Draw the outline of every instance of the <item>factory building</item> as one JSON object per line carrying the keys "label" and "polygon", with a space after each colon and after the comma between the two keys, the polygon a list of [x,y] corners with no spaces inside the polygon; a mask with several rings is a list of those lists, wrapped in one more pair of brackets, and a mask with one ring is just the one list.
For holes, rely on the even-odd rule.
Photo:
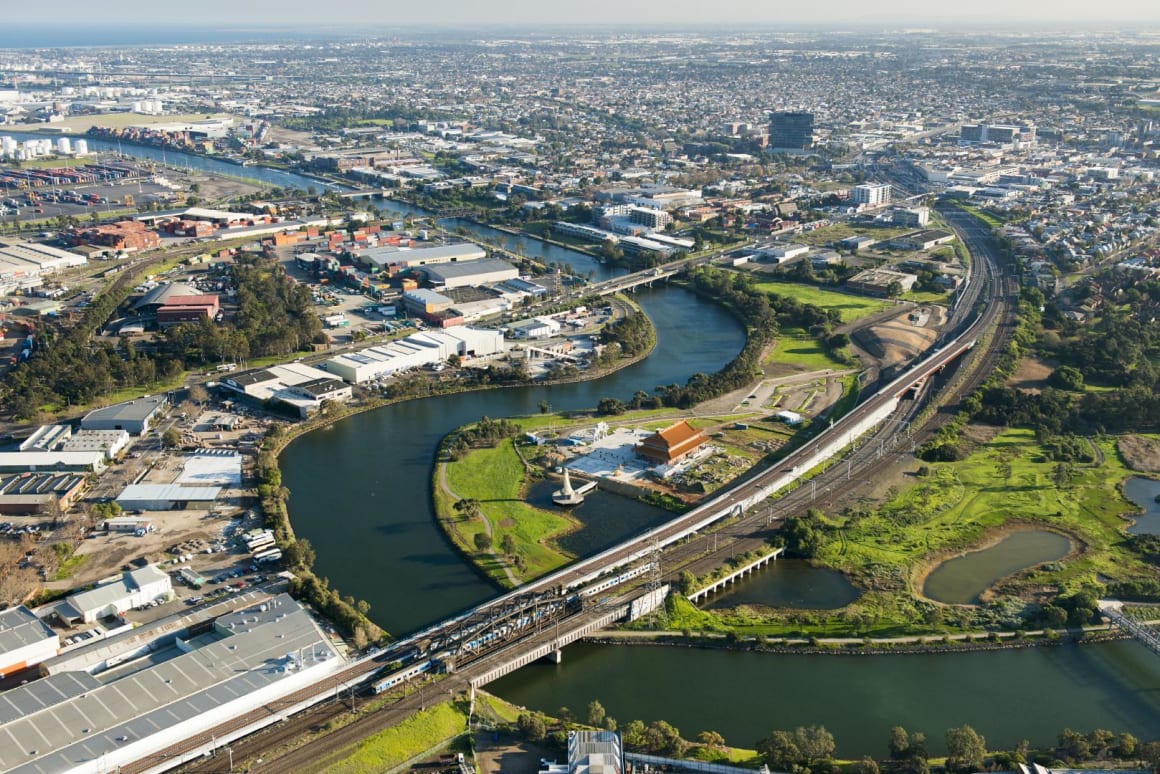
{"label": "factory building", "polygon": [[495,283],[519,278],[519,271],[511,263],[498,259],[482,259],[472,261],[426,265],[421,270],[430,284],[437,289],[449,289]]}
{"label": "factory building", "polygon": [[320,408],[323,401],[347,402],[354,396],[351,388],[323,370],[295,362],[248,371],[230,376],[220,382],[221,386],[255,401],[280,403],[296,410],[301,418]]}
{"label": "factory building", "polygon": [[218,296],[214,294],[194,294],[190,295],[170,295],[165,303],[156,310],[157,325],[162,328],[185,323],[196,323],[206,319],[217,320],[221,314]]}
{"label": "factory building", "polygon": [[875,268],[861,272],[847,280],[846,287],[850,290],[880,297],[888,297],[893,284],[897,282],[902,293],[912,290],[918,279],[916,275],[880,268]]}
{"label": "factory building", "polygon": [[59,636],[25,606],[21,605],[0,612],[0,678],[40,663],[59,654],[60,646]]}
{"label": "factory building", "polygon": [[[219,616],[205,634],[186,635],[154,662],[115,676],[106,673],[101,681],[84,671],[61,672],[7,691],[0,709],[0,737],[15,741],[0,746],[0,769],[11,774],[39,774],[68,771],[77,774],[103,774],[137,763],[141,770],[155,768],[160,755],[176,743],[208,733],[217,726],[267,705],[274,705],[307,686],[316,685],[347,665],[312,618],[289,595],[281,594],[264,603]],[[115,656],[128,656],[128,640]],[[269,714],[267,723],[277,722],[277,716]],[[113,641],[105,649],[118,648]]]}
{"label": "factory building", "polygon": [[559,334],[561,329],[560,322],[548,317],[537,317],[509,323],[506,328],[512,338],[530,340],[546,338]]}
{"label": "factory building", "polygon": [[65,269],[87,264],[87,259],[83,256],[41,244],[16,240],[2,240],[0,244],[0,294],[6,295],[18,290],[26,290],[38,287],[43,283],[43,277]]}
{"label": "factory building", "polygon": [[147,565],[142,568],[123,572],[121,578],[107,583],[101,583],[91,589],[66,596],[65,605],[56,607],[59,614],[71,622],[91,623],[108,616],[118,615],[126,611],[172,595],[172,582],[170,576],[153,565]]}
{"label": "factory building", "polygon": [[477,245],[469,243],[405,248],[393,246],[372,248],[359,252],[355,255],[356,259],[376,271],[385,270],[392,266],[401,267],[414,267],[481,260],[487,257],[486,251]]}
{"label": "factory building", "polygon": [[115,500],[124,510],[157,511],[194,509],[209,510],[222,490],[218,486],[185,486],[178,484],[132,484],[125,487]]}
{"label": "factory building", "polygon": [[326,362],[328,372],[353,384],[364,383],[410,369],[441,364],[454,354],[462,358],[487,356],[503,352],[506,348],[502,333],[494,330],[472,328],[464,326],[449,330],[418,333],[388,344],[334,357]]}
{"label": "factory building", "polygon": [[423,316],[430,316],[449,309],[453,306],[454,300],[433,290],[421,289],[405,291],[403,297],[404,307],[411,313]]}
{"label": "factory building", "polygon": [[86,490],[86,476],[75,473],[24,473],[0,478],[0,514],[53,514],[67,512]]}
{"label": "factory building", "polygon": [[57,448],[61,452],[84,452],[99,451],[104,453],[107,459],[114,460],[130,443],[130,434],[124,430],[82,430],[66,438]]}
{"label": "factory building", "polygon": [[156,421],[167,402],[166,396],[159,395],[145,397],[89,412],[81,419],[81,428],[85,430],[124,430],[133,435],[139,436],[144,434]]}
{"label": "factory building", "polygon": [[105,454],[99,451],[87,452],[35,451],[22,452],[18,450],[8,452],[0,452],[0,473],[41,472],[74,472],[97,473],[105,469],[107,461]]}
{"label": "factory building", "polygon": [[922,230],[900,236],[891,240],[890,245],[898,248],[912,250],[926,250],[943,244],[947,244],[954,241],[955,235],[951,232],[940,230]]}

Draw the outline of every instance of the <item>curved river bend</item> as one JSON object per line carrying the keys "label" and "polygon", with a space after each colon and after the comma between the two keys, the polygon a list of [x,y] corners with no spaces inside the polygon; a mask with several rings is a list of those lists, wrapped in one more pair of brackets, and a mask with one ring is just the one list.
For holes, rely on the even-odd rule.
{"label": "curved river bend", "polygon": [[430,488],[435,448],[452,429],[485,416],[498,417],[535,414],[542,399],[556,410],[591,408],[604,396],[628,399],[637,390],[686,381],[695,372],[715,373],[743,347],[744,334],[737,322],[719,307],[680,289],[661,289],[637,296],[657,328],[657,347],[650,358],[599,380],[565,385],[510,388],[444,396],[397,404],[356,416],[294,441],[281,456],[282,478],[291,491],[289,507],[296,535],[310,540],[317,553],[316,571],[343,592],[368,600],[372,619],[396,636],[415,630],[495,596],[496,588],[482,579],[448,543],[434,519]]}
{"label": "curved river bend", "polygon": [[[750,745],[773,729],[821,722],[835,734],[839,756],[884,755],[890,725],[926,732],[932,753],[942,751],[945,729],[968,722],[986,735],[990,748],[1010,747],[1023,737],[1038,745],[1052,744],[1061,728],[1128,730],[1142,739],[1160,739],[1160,659],[1133,642],[932,656],[789,656],[671,648],[571,646],[561,666],[532,665],[491,686],[507,698],[552,712],[564,705],[579,710],[598,697],[619,720],[669,718],[688,738],[707,728],[722,732],[731,745]],[[743,335],[734,321],[717,308],[674,290],[642,295],[643,304],[658,326],[659,349],[647,361],[598,382],[484,392],[401,404],[341,422],[336,427],[298,439],[282,456],[284,479],[292,491],[291,512],[296,531],[316,545],[319,570],[344,592],[372,602],[372,617],[395,634],[411,631],[496,594],[447,544],[432,517],[429,486],[434,445],[449,429],[481,417],[533,413],[544,398],[557,409],[591,407],[603,396],[628,397],[637,390],[684,380],[696,371],[714,372],[740,349]],[[322,184],[299,175],[125,145],[125,154],[301,189]],[[604,278],[612,273],[583,254],[461,222],[476,234]],[[409,208],[383,203],[399,212]]]}

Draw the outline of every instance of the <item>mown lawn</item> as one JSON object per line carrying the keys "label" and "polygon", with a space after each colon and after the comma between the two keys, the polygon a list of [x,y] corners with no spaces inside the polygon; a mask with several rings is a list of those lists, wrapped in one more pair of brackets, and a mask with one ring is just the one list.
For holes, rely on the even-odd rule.
{"label": "mown lawn", "polygon": [[819,343],[816,339],[783,336],[779,337],[765,359],[765,365],[778,364],[797,366],[807,371],[844,368],[850,365],[831,356]]}
{"label": "mown lawn", "polygon": [[[459,498],[477,501],[483,517],[490,523],[494,542],[493,551],[497,553],[504,535],[509,533],[515,541],[515,555],[520,556],[526,565],[522,573],[512,569],[519,577],[533,578],[562,566],[572,558],[551,545],[551,539],[572,529],[576,523],[563,511],[555,512],[532,507],[523,501],[525,469],[509,438],[494,448],[475,449],[458,461],[447,463],[447,484]],[[452,537],[470,554],[475,554],[474,535],[485,530],[479,518],[470,518],[454,510],[454,503],[443,496],[437,499],[437,511],[441,520],[450,525]],[[490,575],[506,585],[507,579],[499,560],[484,556],[477,556],[480,566]]]}
{"label": "mown lawn", "polygon": [[841,316],[841,323],[849,323],[888,308],[893,302],[881,299],[838,292],[806,284],[786,282],[759,282],[753,286],[760,291],[792,298],[802,303],[812,304],[825,309],[838,311]]}
{"label": "mown lawn", "polygon": [[340,753],[329,763],[314,770],[323,774],[378,774],[453,739],[467,730],[467,719],[464,711],[449,701],[419,712],[397,725],[372,736]]}

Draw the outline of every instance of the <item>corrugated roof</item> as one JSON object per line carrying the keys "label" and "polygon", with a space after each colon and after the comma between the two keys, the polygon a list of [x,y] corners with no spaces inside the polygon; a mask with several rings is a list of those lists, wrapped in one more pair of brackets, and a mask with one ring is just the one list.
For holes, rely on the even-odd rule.
{"label": "corrugated roof", "polygon": [[17,649],[49,639],[56,636],[54,631],[27,608],[22,605],[0,612],[0,653],[8,653]]}

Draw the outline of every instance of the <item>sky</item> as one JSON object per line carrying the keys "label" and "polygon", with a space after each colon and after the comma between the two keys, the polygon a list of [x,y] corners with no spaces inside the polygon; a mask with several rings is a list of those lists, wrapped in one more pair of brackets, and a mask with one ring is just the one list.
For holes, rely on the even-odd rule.
{"label": "sky", "polygon": [[588,24],[610,27],[620,24],[654,23],[659,27],[694,25],[872,25],[960,23],[965,21],[990,26],[1008,23],[1053,25],[1131,21],[1160,25],[1160,3],[1156,0],[934,0],[825,0],[813,2],[782,0],[313,0],[197,0],[181,2],[158,2],[154,0],[52,0],[50,18],[45,17],[45,7],[29,2],[4,2],[5,24],[38,25],[70,23],[82,24],[163,25],[177,23],[224,28],[258,25],[286,26],[359,24],[360,29],[398,25],[537,25]]}

